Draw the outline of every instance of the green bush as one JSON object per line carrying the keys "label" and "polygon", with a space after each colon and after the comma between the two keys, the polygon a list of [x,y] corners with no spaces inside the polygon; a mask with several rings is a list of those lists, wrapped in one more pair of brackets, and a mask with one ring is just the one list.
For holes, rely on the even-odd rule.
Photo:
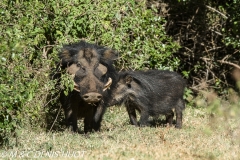
{"label": "green bush", "polygon": [[164,28],[165,20],[156,14],[154,8],[150,9],[146,8],[145,1],[123,0],[108,1],[108,0],[95,1],[85,0],[62,0],[58,1],[52,0],[41,1],[27,0],[2,0],[0,3],[0,59],[1,63],[0,74],[0,134],[1,144],[6,144],[11,136],[16,134],[17,128],[46,126],[44,119],[45,119],[48,104],[57,102],[56,96],[55,81],[50,80],[50,74],[52,69],[54,69],[58,51],[63,44],[79,41],[79,39],[85,39],[90,42],[114,48],[120,52],[120,57],[117,67],[121,69],[142,69],[146,68],[169,69],[173,70],[177,68],[179,64],[179,60],[172,57],[172,53],[178,49],[178,45],[165,35]]}
{"label": "green bush", "polygon": [[226,27],[223,30],[224,35],[224,39],[223,39],[225,44],[227,45],[231,45],[235,48],[240,48],[240,13],[239,9],[240,5],[240,0],[233,0],[233,2],[225,2],[225,6],[219,6],[222,7],[228,14],[229,18],[228,18]]}

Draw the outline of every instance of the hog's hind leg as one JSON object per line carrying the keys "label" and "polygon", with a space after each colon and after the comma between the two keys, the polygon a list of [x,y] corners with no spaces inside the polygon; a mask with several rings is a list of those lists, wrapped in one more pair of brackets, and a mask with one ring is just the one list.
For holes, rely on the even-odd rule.
{"label": "hog's hind leg", "polygon": [[134,107],[130,105],[128,105],[126,106],[128,114],[130,119],[130,123],[133,125],[138,126],[137,118],[136,113],[136,111]]}
{"label": "hog's hind leg", "polygon": [[171,109],[171,112],[167,114],[166,115],[166,123],[168,123],[170,127],[171,126],[172,126],[174,114],[174,113]]}
{"label": "hog's hind leg", "polygon": [[149,113],[148,112],[144,110],[145,111],[141,111],[140,117],[139,124],[140,127],[149,126],[150,126],[149,121],[148,123]]}
{"label": "hog's hind leg", "polygon": [[179,99],[178,102],[178,103],[175,109],[176,115],[176,128],[177,128],[181,129],[182,127],[182,111],[185,107],[185,104],[183,99]]}

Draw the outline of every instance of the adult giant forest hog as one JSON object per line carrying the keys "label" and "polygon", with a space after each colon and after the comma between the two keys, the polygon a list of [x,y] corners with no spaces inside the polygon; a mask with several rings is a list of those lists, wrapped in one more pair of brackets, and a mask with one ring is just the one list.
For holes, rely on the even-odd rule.
{"label": "adult giant forest hog", "polygon": [[66,96],[63,92],[60,95],[60,100],[65,113],[66,120],[67,126],[71,127],[74,132],[78,132],[77,120],[80,118],[84,118],[84,133],[93,131],[91,130],[99,131],[103,115],[105,111],[107,102],[108,102],[111,92],[111,87],[116,81],[117,74],[113,66],[113,60],[117,59],[117,54],[113,50],[100,46],[93,44],[88,43],[84,41],[80,41],[79,43],[72,44],[63,46],[62,50],[59,54],[59,58],[61,59],[61,68],[66,70],[72,77],[74,81],[74,90]]}
{"label": "adult giant forest hog", "polygon": [[[124,103],[127,109],[129,116],[131,124],[138,126],[138,125],[143,126],[148,125],[148,119],[150,115],[154,117],[160,114],[166,115],[166,120],[171,126],[172,124],[174,115],[173,108],[176,113],[176,128],[182,128],[182,111],[185,107],[185,103],[183,97],[185,85],[185,80],[179,75],[175,72],[168,71],[152,70],[148,71],[135,71],[125,72],[119,73],[119,78],[115,88],[112,94],[113,100],[109,103],[112,105],[120,104]],[[137,123],[136,110],[140,112],[140,119]]]}

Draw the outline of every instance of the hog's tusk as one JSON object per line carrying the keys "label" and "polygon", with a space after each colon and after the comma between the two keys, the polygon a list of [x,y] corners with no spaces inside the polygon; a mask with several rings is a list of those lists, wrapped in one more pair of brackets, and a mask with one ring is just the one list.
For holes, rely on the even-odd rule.
{"label": "hog's tusk", "polygon": [[74,88],[73,89],[78,92],[80,92],[80,90],[77,84],[74,82]]}
{"label": "hog's tusk", "polygon": [[74,88],[73,89],[78,92],[80,92],[80,90],[77,84],[74,80],[75,74],[71,74],[70,76],[71,76],[74,83]]}
{"label": "hog's tusk", "polygon": [[70,74],[70,76],[73,80],[75,76],[75,74]]}
{"label": "hog's tusk", "polygon": [[104,87],[103,91],[107,90],[109,87],[110,89],[110,87],[112,83],[112,79],[109,77],[107,82]]}

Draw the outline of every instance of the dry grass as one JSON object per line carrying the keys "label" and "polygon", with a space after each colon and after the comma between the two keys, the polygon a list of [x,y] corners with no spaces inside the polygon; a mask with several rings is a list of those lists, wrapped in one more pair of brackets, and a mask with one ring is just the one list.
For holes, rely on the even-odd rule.
{"label": "dry grass", "polygon": [[[183,127],[181,130],[170,127],[164,127],[161,125],[158,127],[149,127],[139,128],[129,125],[128,121],[128,116],[124,107],[119,108],[115,107],[111,107],[107,112],[104,118],[103,124],[101,132],[87,135],[69,133],[69,131],[52,133],[36,132],[25,130],[22,131],[18,140],[18,146],[4,151],[0,151],[0,158],[7,159],[30,159],[34,158],[41,159],[102,159],[106,160],[111,159],[131,160],[146,159],[163,159],[167,160],[180,159],[186,160],[199,159],[220,159],[224,160],[231,159],[231,160],[240,158],[240,153],[239,149],[240,141],[240,134],[239,121],[235,119],[227,119],[219,118],[216,120],[212,119],[206,111],[206,109],[193,109],[189,107],[184,111],[184,118]],[[210,123],[214,123],[214,125],[209,125]]]}

